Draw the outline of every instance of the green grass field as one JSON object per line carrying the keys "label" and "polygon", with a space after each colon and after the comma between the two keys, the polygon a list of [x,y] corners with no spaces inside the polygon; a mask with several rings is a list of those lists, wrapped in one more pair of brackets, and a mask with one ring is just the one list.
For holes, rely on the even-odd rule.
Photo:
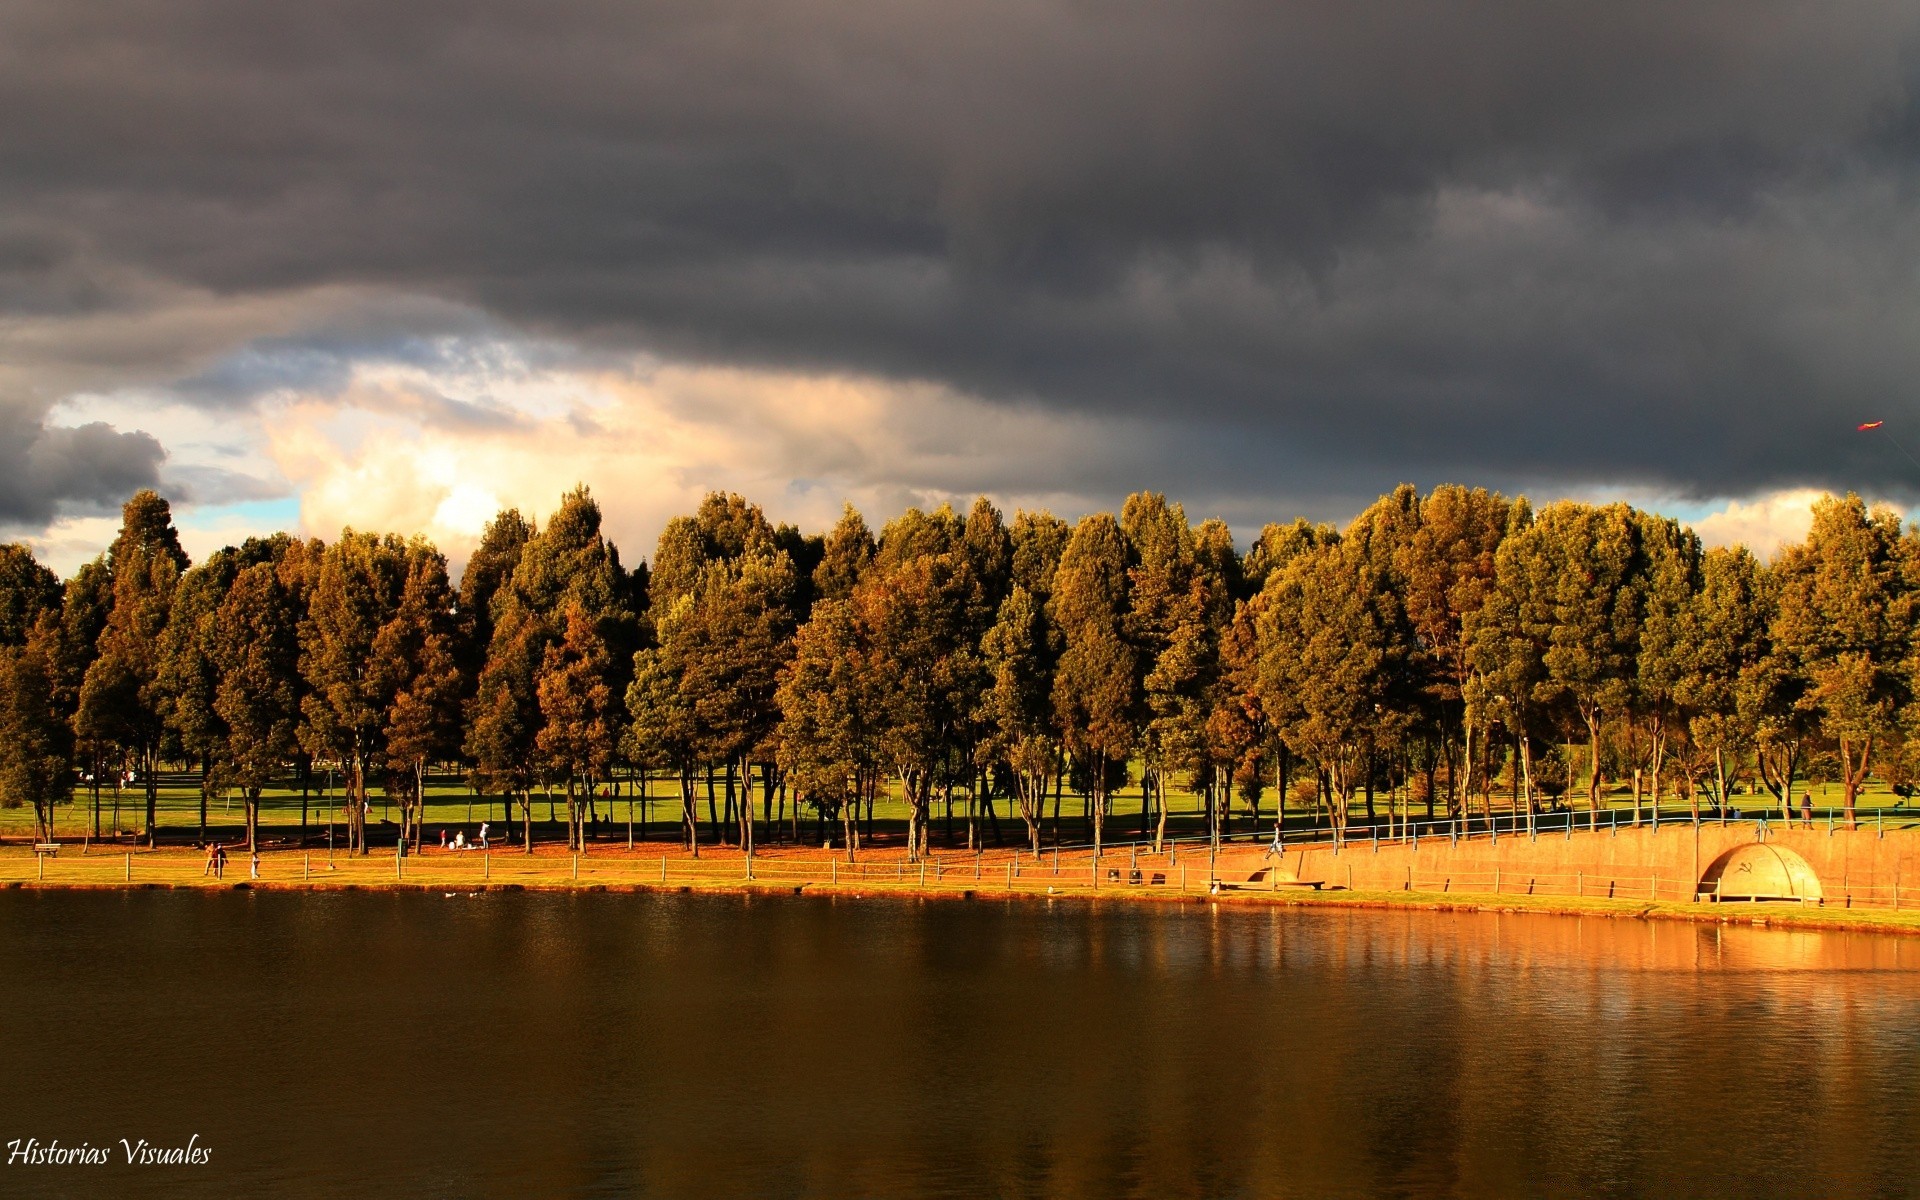
{"label": "green grass field", "polygon": [[[464,829],[471,839],[482,821],[490,822],[496,842],[505,836],[500,798],[476,796],[454,775],[430,777],[425,822],[428,838],[437,841],[439,829]],[[163,773],[158,802],[158,822],[162,840],[193,841],[199,832],[199,799],[196,782],[186,775]],[[639,828],[644,806],[636,797],[633,812],[638,840],[666,841],[675,838],[678,818],[677,787],[673,780],[656,778],[649,783],[651,821]],[[302,822],[302,797],[297,788],[270,789],[262,798],[261,837],[272,842],[296,836]],[[1858,805],[1864,817],[1903,825],[1920,821],[1920,798],[1911,804],[1881,787],[1862,791]],[[337,786],[330,795],[323,785],[305,797],[309,843],[322,842],[331,813],[337,837],[345,844]],[[94,827],[92,791],[80,790],[56,814],[56,837],[62,841],[90,838]],[[1169,832],[1178,837],[1203,833],[1202,800],[1191,792],[1168,788]],[[210,800],[208,808],[209,836],[228,842],[244,834],[244,806],[237,796]],[[1107,839],[1118,843],[1138,836],[1142,798],[1136,787],[1114,797]],[[550,822],[548,800],[536,792],[534,803],[536,841],[564,839],[565,795],[554,794]],[[144,796],[138,787],[122,789],[117,801],[119,839],[132,840],[144,827]],[[896,788],[876,804],[876,829],[882,838],[903,832],[908,811]],[[0,808],[0,839],[18,842],[33,838],[33,811],[17,806]],[[375,791],[370,828],[373,843],[392,842],[397,830],[398,809]],[[629,803],[623,786],[610,814],[602,801],[602,824],[596,840],[625,842]],[[1065,842],[1082,840],[1081,799],[1069,793],[1062,805]],[[1010,841],[1019,841],[1021,825],[1013,803],[1004,799],[995,801],[1003,835]],[[1839,784],[1804,784],[1821,814],[1842,801]],[[99,795],[102,841],[115,841],[115,797],[109,788]],[[1773,811],[1771,796],[1736,794],[1734,807],[1749,811]],[[964,843],[966,815],[963,800],[955,799],[953,833]],[[1631,793],[1616,788],[1605,796],[1609,808],[1631,808]],[[1233,815],[1233,832],[1252,832],[1249,811],[1241,804]],[[801,841],[817,844],[813,818],[803,811],[800,828]],[[1309,813],[1289,805],[1289,830],[1309,825]],[[945,839],[945,810],[936,804],[933,833],[936,841]],[[1260,829],[1271,830],[1273,796],[1267,796],[1260,811]],[[1376,798],[1376,810],[1384,819],[1390,802],[1384,793]],[[1662,812],[1685,812],[1685,808],[1669,798]],[[704,829],[707,814],[704,788],[698,804]],[[1426,813],[1423,801],[1410,806],[1416,819]],[[1505,795],[1495,794],[1495,812],[1504,811]],[[792,829],[790,807],[782,831]],[[1357,819],[1363,808],[1357,799],[1353,808]],[[516,805],[515,828],[522,819]]]}

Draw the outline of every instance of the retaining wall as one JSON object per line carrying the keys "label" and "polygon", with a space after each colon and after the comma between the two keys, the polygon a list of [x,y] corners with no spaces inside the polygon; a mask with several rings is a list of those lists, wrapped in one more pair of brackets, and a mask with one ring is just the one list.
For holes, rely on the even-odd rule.
{"label": "retaining wall", "polygon": [[[1355,840],[1338,849],[1328,844],[1286,848],[1279,877],[1356,889],[1572,894],[1672,900],[1691,900],[1702,876],[1719,856],[1762,836],[1755,823],[1665,823],[1656,831],[1649,826],[1613,830],[1503,834],[1495,841],[1482,834],[1455,842],[1445,836],[1424,836],[1415,842]],[[1766,843],[1799,854],[1818,876],[1828,904],[1920,905],[1920,831],[1791,827],[1775,822],[1765,828]],[[1223,851],[1216,873],[1225,881],[1270,882],[1274,858],[1258,848]]]}

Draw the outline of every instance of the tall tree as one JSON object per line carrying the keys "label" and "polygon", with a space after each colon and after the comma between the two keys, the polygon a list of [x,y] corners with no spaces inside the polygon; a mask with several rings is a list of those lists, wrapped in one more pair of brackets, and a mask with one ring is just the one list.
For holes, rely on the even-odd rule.
{"label": "tall tree", "polygon": [[1313,760],[1326,777],[1336,830],[1344,831],[1350,801],[1367,776],[1374,746],[1390,739],[1403,715],[1385,709],[1397,654],[1378,601],[1380,589],[1375,567],[1359,548],[1334,541],[1297,554],[1266,578],[1259,615],[1260,653],[1260,695],[1266,711],[1293,752]]}
{"label": "tall tree", "polygon": [[1122,627],[1129,607],[1126,541],[1118,523],[1108,514],[1096,514],[1082,519],[1062,554],[1048,606],[1049,617],[1060,631],[1063,649],[1056,670],[1052,697],[1056,721],[1066,749],[1085,768],[1095,855],[1099,857],[1108,797],[1110,768],[1127,762],[1137,741],[1138,658]]}
{"label": "tall tree", "polygon": [[157,770],[165,730],[165,696],[158,684],[161,637],[170,613],[173,591],[188,562],[172,526],[168,503],[152,491],[141,491],[125,503],[121,529],[106,557],[112,599],[93,662],[87,668],[80,692],[77,723],[82,737],[92,742],[116,745],[137,764],[145,795],[146,833],[150,846],[157,841]]}
{"label": "tall tree", "polygon": [[[533,824],[530,787],[545,778],[537,744],[545,722],[539,699],[539,678],[548,647],[564,638],[566,608],[578,604],[608,649],[608,687],[612,696],[623,695],[630,681],[640,626],[629,605],[633,582],[621,567],[617,549],[603,536],[601,509],[584,486],[569,492],[544,527],[525,543],[519,560],[493,605],[495,628],[470,711],[465,749],[475,764],[475,780],[523,803],[525,849],[533,852]],[[671,605],[660,570],[652,575],[656,609]]]}
{"label": "tall tree", "polygon": [[44,645],[32,638],[23,647],[0,647],[0,802],[30,805],[35,814],[37,840],[53,841],[55,806],[71,796],[72,778],[71,756],[72,732],[55,708],[53,664]]}
{"label": "tall tree", "polygon": [[1912,693],[1911,681],[1905,666],[1910,655],[1914,626],[1913,595],[1903,580],[1899,517],[1889,508],[1870,509],[1852,494],[1843,499],[1827,497],[1814,504],[1812,528],[1805,543],[1784,549],[1774,563],[1779,589],[1771,636],[1775,644],[1793,656],[1810,685],[1799,702],[1815,716],[1821,731],[1839,750],[1846,821],[1853,828],[1857,795],[1870,767],[1874,746],[1894,734],[1897,715]]}
{"label": "tall tree", "polygon": [[212,706],[226,730],[216,744],[217,777],[223,785],[239,788],[244,798],[249,851],[257,848],[261,794],[297,749],[298,703],[299,622],[290,598],[272,563],[257,563],[238,574],[216,612],[213,658],[220,674]]}
{"label": "tall tree", "polygon": [[796,798],[812,805],[824,823],[839,817],[843,826],[843,844],[850,858],[859,849],[858,805],[870,802],[882,782],[881,734],[885,717],[881,683],[865,636],[861,633],[853,602],[824,598],[815,603],[810,619],[797,631],[794,656],[781,676],[777,696],[783,727],[778,758],[794,783]]}
{"label": "tall tree", "polygon": [[573,850],[585,850],[584,806],[579,792],[583,784],[590,792],[596,781],[607,778],[618,743],[620,727],[616,718],[610,653],[596,621],[578,600],[569,601],[562,615],[564,635],[546,648],[536,687],[543,723],[535,742],[548,770],[564,780],[569,818],[568,842]]}
{"label": "tall tree", "polygon": [[[1404,606],[1413,637],[1415,678],[1425,689],[1452,767],[1449,771],[1450,811],[1464,812],[1475,770],[1474,739],[1477,725],[1469,719],[1466,701],[1473,670],[1467,633],[1469,619],[1479,612],[1495,585],[1496,555],[1510,528],[1526,526],[1531,516],[1524,502],[1515,504],[1496,492],[1445,485],[1435,488],[1421,505],[1419,526],[1397,552],[1397,576],[1403,583]],[[1457,733],[1458,757],[1451,750]]]}
{"label": "tall tree", "polygon": [[847,504],[839,521],[825,539],[823,555],[813,572],[813,585],[816,595],[823,599],[845,600],[849,597],[875,555],[876,549],[874,538],[861,515],[851,504]]}
{"label": "tall tree", "polygon": [[57,611],[61,606],[62,590],[58,577],[35,559],[28,548],[16,543],[0,544],[0,647],[16,647],[24,645],[42,611]]}
{"label": "tall tree", "polygon": [[982,767],[1000,766],[1006,771],[1026,832],[1030,852],[1038,857],[1047,788],[1060,768],[1060,747],[1053,731],[1051,700],[1054,639],[1042,606],[1023,586],[1015,585],[982,642],[983,667],[991,681],[982,698],[979,719],[985,733],[974,754]]}
{"label": "tall tree", "polygon": [[[210,790],[215,784],[213,765],[228,731],[215,708],[215,698],[220,681],[218,616],[238,570],[238,555],[225,548],[186,572],[176,588],[166,629],[162,636],[157,681],[163,700],[163,719],[186,753],[200,762],[199,807],[199,837],[207,838],[207,812]],[[98,789],[95,785],[95,820],[98,824]]]}
{"label": "tall tree", "polygon": [[457,753],[460,743],[458,723],[467,688],[457,658],[460,616],[448,578],[444,555],[421,539],[407,544],[405,574],[397,605],[376,634],[373,645],[374,691],[384,710],[383,742],[387,792],[401,799],[402,835],[418,847],[423,836],[427,767],[433,761]]}
{"label": "tall tree", "polygon": [[397,607],[406,577],[407,546],[398,539],[348,530],[324,552],[300,636],[300,669],[308,690],[303,702],[299,739],[313,757],[340,764],[346,796],[349,847],[366,854],[369,775],[384,761],[385,697],[375,653],[375,641]]}
{"label": "tall tree", "polygon": [[[1681,712],[1686,713],[1693,741],[1714,758],[1717,803],[1724,810],[1728,802],[1728,761],[1752,749],[1754,739],[1740,716],[1739,684],[1768,653],[1761,565],[1745,547],[1708,549],[1701,559],[1701,581],[1683,617],[1678,658],[1683,666],[1673,695]],[[1643,633],[1643,657],[1647,639]]]}

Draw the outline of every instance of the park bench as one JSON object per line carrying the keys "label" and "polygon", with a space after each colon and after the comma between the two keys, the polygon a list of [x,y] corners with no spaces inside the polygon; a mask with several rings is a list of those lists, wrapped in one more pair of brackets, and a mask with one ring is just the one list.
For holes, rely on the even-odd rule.
{"label": "park bench", "polygon": [[50,843],[34,843],[33,852],[37,855],[50,856],[57,855],[60,847],[59,843],[48,842]]}

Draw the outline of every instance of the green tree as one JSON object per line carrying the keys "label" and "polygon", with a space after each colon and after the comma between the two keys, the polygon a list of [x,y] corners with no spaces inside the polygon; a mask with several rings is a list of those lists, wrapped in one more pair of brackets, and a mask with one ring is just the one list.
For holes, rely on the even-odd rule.
{"label": "green tree", "polygon": [[1027,834],[1029,849],[1038,858],[1047,788],[1060,769],[1060,746],[1053,732],[1051,701],[1054,639],[1042,606],[1023,586],[1016,585],[1001,606],[996,621],[982,640],[983,666],[991,683],[982,697],[979,720],[985,734],[974,752],[981,767],[1002,766],[1007,773]]}
{"label": "green tree", "polygon": [[152,491],[141,491],[124,505],[122,526],[106,557],[112,598],[93,661],[87,667],[78,698],[77,731],[89,743],[115,745],[137,765],[145,795],[147,837],[150,845],[157,842],[157,770],[166,728],[164,717],[165,694],[158,684],[161,636],[170,613],[173,591],[188,562],[171,524],[168,503]]}
{"label": "green tree", "polygon": [[1773,642],[1793,657],[1810,685],[1799,702],[1813,714],[1823,735],[1838,747],[1846,821],[1853,828],[1857,795],[1870,767],[1874,746],[1895,735],[1897,716],[1912,694],[1907,665],[1913,638],[1913,594],[1903,580],[1899,517],[1887,508],[1870,510],[1856,495],[1824,498],[1814,504],[1812,528],[1805,543],[1783,549],[1773,566],[1780,586],[1771,632]]}
{"label": "green tree", "polygon": [[[163,699],[162,717],[186,753],[200,762],[199,805],[199,837],[207,839],[207,813],[210,791],[216,782],[211,770],[228,732],[214,705],[221,672],[218,662],[218,616],[239,568],[237,554],[225,548],[186,572],[175,590],[167,625],[161,639],[157,684]],[[96,838],[99,818],[98,784],[94,787]],[[93,764],[96,782],[102,764]]]}
{"label": "green tree", "polygon": [[23,647],[42,612],[60,610],[62,598],[62,588],[56,575],[37,561],[27,547],[16,543],[0,544],[0,647]]}
{"label": "green tree", "polygon": [[881,733],[884,723],[884,695],[874,657],[859,627],[853,601],[823,598],[814,605],[810,619],[796,632],[794,656],[781,675],[777,696],[782,722],[779,762],[793,781],[796,798],[813,806],[824,824],[838,817],[843,824],[843,843],[850,859],[859,849],[858,805],[871,802],[882,781]]}
{"label": "green tree", "polygon": [[406,546],[406,573],[397,605],[375,636],[373,647],[373,687],[385,710],[382,737],[387,792],[401,799],[402,835],[417,846],[422,842],[427,768],[432,761],[453,755],[460,747],[459,722],[467,688],[459,667],[460,615],[448,577],[444,555],[418,538]]}
{"label": "green tree", "polygon": [[[1681,712],[1687,714],[1691,739],[1713,758],[1717,805],[1724,811],[1728,802],[1728,759],[1736,759],[1753,746],[1753,738],[1740,713],[1739,684],[1768,653],[1760,563],[1743,547],[1709,549],[1701,558],[1700,587],[1692,593],[1682,619],[1677,657],[1682,665],[1673,695]],[[1642,656],[1647,654],[1648,637],[1643,632]]]}
{"label": "green tree", "polygon": [[573,850],[585,850],[584,806],[578,789],[592,789],[596,780],[608,778],[620,732],[615,710],[610,652],[594,619],[579,601],[570,601],[563,612],[564,636],[546,648],[536,686],[543,723],[535,744],[549,771],[560,776],[565,784],[569,819],[568,842]]}
{"label": "green tree", "polygon": [[1495,586],[1497,553],[1510,528],[1527,524],[1531,516],[1523,501],[1517,505],[1496,492],[1445,485],[1435,488],[1421,504],[1419,526],[1396,551],[1396,574],[1402,582],[1404,608],[1413,638],[1413,671],[1439,726],[1449,771],[1449,812],[1464,813],[1477,764],[1474,753],[1475,722],[1470,720],[1466,702],[1473,669],[1467,632],[1470,619],[1479,612]]}
{"label": "green tree", "polygon": [[1266,578],[1259,615],[1259,692],[1266,711],[1291,750],[1315,762],[1326,777],[1336,831],[1344,832],[1352,796],[1365,781],[1375,746],[1391,737],[1395,721],[1403,716],[1385,710],[1394,650],[1378,601],[1380,588],[1375,568],[1364,553],[1343,543],[1324,543],[1294,556]]}
{"label": "green tree", "polygon": [[257,849],[260,796],[297,748],[299,635],[297,615],[272,563],[258,563],[237,574],[215,616],[214,659],[219,675],[212,708],[225,729],[225,736],[216,741],[216,776],[223,785],[239,788],[244,798],[249,851]]}
{"label": "green tree", "polygon": [[43,645],[34,639],[19,647],[0,647],[0,801],[9,806],[30,804],[35,814],[37,840],[53,841],[55,805],[70,798],[72,785],[72,732],[55,709],[53,665]]}
{"label": "green tree", "polygon": [[847,600],[874,557],[876,548],[871,532],[861,515],[851,504],[847,504],[839,521],[825,539],[823,556],[813,572],[814,591],[820,599]]}
{"label": "green tree", "polygon": [[397,608],[407,573],[407,547],[398,538],[348,530],[324,552],[300,634],[300,671],[306,685],[299,736],[302,744],[313,757],[340,764],[346,796],[349,848],[367,854],[368,776],[385,761],[386,695],[375,652],[376,639]]}
{"label": "green tree", "polygon": [[1068,753],[1085,767],[1095,858],[1099,857],[1108,800],[1109,767],[1127,762],[1137,743],[1138,657],[1123,630],[1129,606],[1126,541],[1119,525],[1110,514],[1096,514],[1082,519],[1062,554],[1048,606],[1049,617],[1060,633],[1063,648],[1056,670],[1052,697],[1056,722]]}

